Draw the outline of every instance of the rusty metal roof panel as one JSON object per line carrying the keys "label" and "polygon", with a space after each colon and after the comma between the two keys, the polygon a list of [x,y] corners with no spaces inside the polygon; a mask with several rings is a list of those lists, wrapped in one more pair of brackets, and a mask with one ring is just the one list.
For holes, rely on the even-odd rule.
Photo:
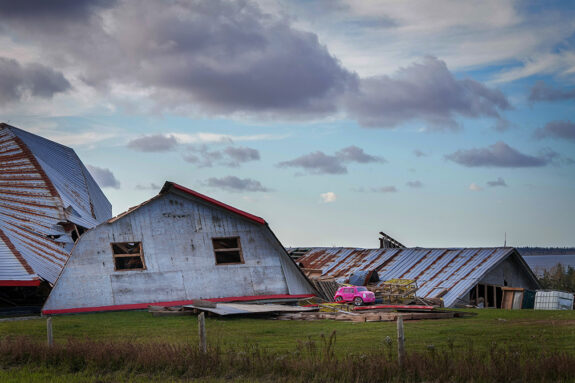
{"label": "rusty metal roof panel", "polygon": [[402,251],[396,255],[388,264],[379,271],[380,279],[385,280],[401,278],[404,274],[415,266],[424,256],[429,250],[417,248],[409,248],[400,250]]}
{"label": "rusty metal roof panel", "polygon": [[[98,222],[97,216],[104,216],[107,220],[111,215],[111,207],[100,190],[94,190],[95,183],[72,149],[66,147],[5,124],[0,124],[0,230],[9,246],[3,246],[3,257],[5,264],[25,263],[32,273],[52,283],[56,280],[69,254],[73,241],[62,223],[73,222],[87,228],[95,226]],[[5,268],[2,275],[12,275],[12,279],[22,275],[11,268],[12,274]]]}
{"label": "rusty metal roof panel", "polygon": [[461,249],[448,249],[437,261],[433,266],[426,270],[419,276],[418,281],[418,293],[423,296],[428,296],[429,292],[437,287],[437,283],[441,283],[442,279],[440,277],[444,270],[451,265],[454,260],[454,258],[458,257],[461,252]]}
{"label": "rusty metal roof panel", "polygon": [[459,298],[465,294],[489,271],[513,252],[513,248],[460,248],[456,249],[444,248],[437,249],[417,248],[393,249],[363,249],[341,248],[314,248],[298,259],[306,268],[322,269],[322,276],[333,278],[340,282],[347,282],[350,275],[356,271],[369,270],[376,270],[381,280],[378,285],[387,280],[399,278],[404,279],[417,279],[419,288],[417,295],[423,297],[431,298],[442,296],[446,306],[451,306],[456,303]]}
{"label": "rusty metal roof panel", "polygon": [[65,207],[71,206],[79,215],[73,215],[69,218],[77,220],[80,225],[90,228],[111,217],[111,205],[93,179],[74,151],[70,148],[17,128],[12,128],[13,132],[27,145],[58,192],[64,203]]}
{"label": "rusty metal roof panel", "polygon": [[31,281],[38,278],[26,262],[20,257],[15,256],[14,246],[6,236],[0,230],[0,286],[2,281]]}

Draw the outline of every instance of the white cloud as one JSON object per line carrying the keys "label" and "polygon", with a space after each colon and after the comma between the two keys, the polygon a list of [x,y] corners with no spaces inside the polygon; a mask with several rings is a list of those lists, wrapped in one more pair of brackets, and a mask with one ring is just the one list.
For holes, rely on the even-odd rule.
{"label": "white cloud", "polygon": [[67,146],[91,145],[97,142],[102,141],[113,138],[118,135],[114,133],[106,133],[86,132],[83,133],[73,134],[48,134],[46,137],[54,141]]}
{"label": "white cloud", "polygon": [[363,77],[393,73],[399,67],[408,65],[417,58],[426,55],[433,55],[446,61],[453,70],[475,69],[483,65],[506,64],[530,57],[538,57],[552,51],[555,47],[574,33],[573,13],[565,9],[558,13],[556,6],[542,7],[535,12],[529,9],[529,3],[516,1],[482,0],[463,1],[451,0],[421,0],[416,2],[389,0],[334,0],[321,2],[321,8],[310,6],[308,2],[298,7],[288,0],[283,0],[285,10],[296,16],[299,27],[318,33],[322,40],[347,68],[354,71]]}
{"label": "white cloud", "polygon": [[566,51],[558,53],[549,53],[533,55],[525,59],[521,65],[502,72],[493,79],[493,83],[500,83],[509,82],[539,74],[556,74],[560,76],[568,76],[575,73],[575,53]]}
{"label": "white cloud", "polygon": [[287,135],[264,134],[252,135],[233,135],[213,133],[203,132],[191,134],[179,133],[166,133],[165,136],[172,136],[176,138],[179,143],[184,144],[211,143],[226,143],[248,141],[280,140],[287,137]]}
{"label": "white cloud", "polygon": [[337,197],[335,193],[331,192],[328,192],[320,194],[321,201],[324,203],[332,203],[336,201]]}
{"label": "white cloud", "polygon": [[469,190],[474,191],[481,191],[484,189],[475,183],[471,183],[469,186]]}

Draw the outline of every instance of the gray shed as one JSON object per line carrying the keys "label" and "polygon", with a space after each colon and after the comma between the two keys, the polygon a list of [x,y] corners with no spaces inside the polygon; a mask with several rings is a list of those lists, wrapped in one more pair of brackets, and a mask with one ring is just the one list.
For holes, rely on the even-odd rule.
{"label": "gray shed", "polygon": [[84,233],[76,245],[42,310],[43,314],[52,314],[145,308],[148,304],[167,305],[189,304],[194,299],[209,299],[213,301],[292,300],[313,296],[316,292],[308,280],[290,257],[263,219],[240,210],[174,183],[166,182],[159,194],[151,199]]}

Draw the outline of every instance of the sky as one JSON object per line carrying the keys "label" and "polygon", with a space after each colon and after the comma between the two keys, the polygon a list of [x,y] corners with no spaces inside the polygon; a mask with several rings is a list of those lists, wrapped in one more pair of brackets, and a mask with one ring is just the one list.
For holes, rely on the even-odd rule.
{"label": "sky", "polygon": [[156,195],[165,181],[172,181],[264,218],[285,246],[326,246],[377,247],[380,230],[408,246],[432,247],[491,246],[517,246],[575,246],[575,5],[572,1],[344,0],[94,0],[22,1],[0,0],[0,120],[74,148],[104,191],[117,214]]}

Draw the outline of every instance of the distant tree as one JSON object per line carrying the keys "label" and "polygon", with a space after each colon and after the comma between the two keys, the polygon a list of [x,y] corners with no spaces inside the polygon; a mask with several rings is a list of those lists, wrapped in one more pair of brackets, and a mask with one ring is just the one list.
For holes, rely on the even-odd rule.
{"label": "distant tree", "polygon": [[560,290],[560,291],[575,292],[575,268],[571,266],[565,267],[559,263],[555,266],[550,269],[545,271],[543,275],[539,280],[540,283],[543,289]]}

